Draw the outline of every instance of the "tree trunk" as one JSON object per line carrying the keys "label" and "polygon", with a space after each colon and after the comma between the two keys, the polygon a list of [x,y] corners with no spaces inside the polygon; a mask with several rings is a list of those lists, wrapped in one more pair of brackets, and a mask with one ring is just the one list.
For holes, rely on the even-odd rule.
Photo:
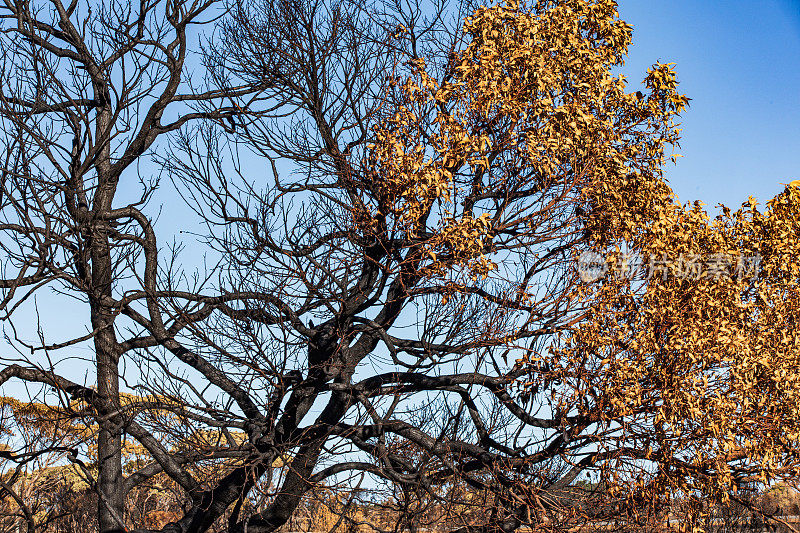
{"label": "tree trunk", "polygon": [[[119,406],[119,349],[113,326],[113,313],[99,299],[104,296],[111,296],[112,282],[112,265],[107,237],[104,233],[94,230],[92,237],[92,271],[93,293],[96,297],[90,302],[92,311],[92,323],[97,333],[94,340],[97,370],[97,390],[100,395],[108,400],[113,409]],[[122,490],[122,428],[119,422],[119,415],[115,413],[100,413],[98,441],[98,476],[97,481],[98,497],[98,524],[100,533],[118,533],[126,530],[122,521],[124,517],[124,494]]]}

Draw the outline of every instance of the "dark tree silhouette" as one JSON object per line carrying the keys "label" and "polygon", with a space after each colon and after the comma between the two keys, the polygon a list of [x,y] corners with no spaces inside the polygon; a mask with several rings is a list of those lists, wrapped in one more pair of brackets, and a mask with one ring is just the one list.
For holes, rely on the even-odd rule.
{"label": "dark tree silhouette", "polygon": [[[673,119],[685,105],[669,68],[661,65],[649,73],[647,93],[627,93],[611,73],[625,55],[632,30],[616,18],[615,2],[579,0],[479,9],[467,2],[317,0],[82,2],[8,0],[1,5],[0,121],[3,127],[0,202],[2,316],[7,336],[0,383],[21,383],[60,429],[34,451],[19,440],[19,424],[8,423],[4,461],[20,466],[47,452],[74,471],[97,498],[99,531],[270,532],[325,509],[338,515],[336,527],[386,528],[385,522],[348,511],[353,505],[395,518],[394,530],[511,531],[527,525],[565,531],[587,520],[642,521],[641,511],[663,503],[648,491],[658,453],[651,403],[633,414],[613,415],[606,393],[585,384],[604,367],[597,352],[563,366],[551,356],[566,336],[596,312],[593,289],[576,272],[577,254],[598,243],[617,242],[662,219],[673,201],[661,176],[665,147],[679,139]],[[37,324],[33,300],[52,307],[76,301],[87,329],[52,342],[49,324]],[[166,524],[155,525],[130,510],[148,487],[173,491]],[[562,401],[578,389],[586,393],[572,406]]]}

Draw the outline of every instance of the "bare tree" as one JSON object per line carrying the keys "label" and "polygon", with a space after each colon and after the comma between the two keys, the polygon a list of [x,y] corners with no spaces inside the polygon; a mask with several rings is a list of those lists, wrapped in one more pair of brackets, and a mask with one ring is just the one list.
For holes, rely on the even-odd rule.
{"label": "bare tree", "polygon": [[[418,76],[422,60],[442,87],[456,75],[460,56],[470,37],[461,27],[473,5],[269,1],[235,3],[207,51],[206,63],[220,90],[262,83],[258,98],[233,98],[232,107],[249,110],[247,116],[225,125],[230,137],[209,123],[182,132],[161,162],[208,228],[207,242],[221,260],[214,290],[224,294],[187,315],[182,345],[211,366],[202,371],[208,379],[218,369],[244,390],[231,390],[225,408],[253,448],[244,463],[221,480],[202,505],[223,510],[232,506],[231,531],[272,531],[285,523],[317,484],[326,483],[355,500],[383,498],[399,528],[437,527],[458,530],[513,530],[526,523],[566,530],[582,520],[620,513],[612,502],[594,506],[603,485],[573,486],[580,474],[618,464],[619,452],[596,448],[598,413],[570,417],[556,406],[559,381],[544,364],[534,370],[542,388],[513,390],[532,371],[528,363],[585,314],[585,303],[575,296],[582,286],[574,267],[573,254],[588,238],[580,213],[586,207],[580,189],[591,176],[577,170],[552,178],[523,163],[525,157],[514,150],[510,124],[473,119],[471,134],[488,136],[492,149],[473,152],[490,163],[483,170],[469,159],[441,163],[452,170],[452,197],[446,202],[433,193],[408,193],[379,150],[387,142],[387,127],[403,147],[436,159],[437,103],[418,103],[403,83]],[[453,220],[476,221],[481,213],[491,221],[491,238],[483,239],[473,225],[450,241],[444,238]],[[182,309],[189,295],[172,286],[172,309]],[[344,524],[379,527],[373,522],[342,514]],[[249,517],[237,512],[245,498],[256,501]],[[415,109],[416,124],[397,119],[406,109]],[[503,261],[497,271],[485,262],[488,254]],[[641,116],[631,120],[631,129],[648,129]],[[283,468],[273,468],[276,457],[291,459]],[[404,214],[419,208],[411,223]],[[629,465],[635,477],[636,450]],[[215,397],[188,403],[219,402]]]}
{"label": "bare tree", "polygon": [[[0,114],[3,130],[2,201],[3,317],[9,326],[23,302],[46,286],[86,305],[88,331],[51,345],[44,341],[25,347],[33,354],[60,353],[86,341],[92,345],[95,381],[82,386],[57,375],[47,356],[4,367],[0,382],[13,378],[44,384],[57,391],[51,401],[67,403],[72,399],[87,401],[97,426],[96,486],[99,496],[100,531],[120,531],[126,488],[122,467],[123,432],[131,432],[120,410],[120,360],[130,351],[160,344],[156,337],[125,336],[117,322],[121,316],[139,317],[134,306],[145,300],[153,318],[162,325],[154,296],[157,289],[156,244],[151,222],[140,210],[155,190],[156,180],[136,170],[142,155],[154,146],[158,138],[195,119],[221,119],[238,113],[220,102],[212,111],[193,110],[193,104],[221,98],[222,93],[193,91],[187,72],[192,46],[191,30],[218,15],[211,2],[108,2],[97,5],[75,2],[66,5],[56,2],[7,2],[0,6],[2,21],[2,73],[0,77]],[[138,178],[142,195],[119,199],[119,189],[129,190],[127,182]]]}
{"label": "bare tree", "polygon": [[[274,532],[302,514],[325,507],[337,517],[332,527],[408,530],[433,527],[455,531],[513,531],[525,525],[564,531],[588,519],[640,520],[626,509],[661,504],[646,491],[653,471],[641,466],[653,454],[646,432],[621,438],[631,425],[606,418],[603,393],[589,389],[580,406],[563,408],[564,375],[542,357],[591,312],[590,291],[575,271],[575,256],[599,238],[588,214],[600,210],[588,187],[635,172],[622,194],[659,205],[671,196],[660,175],[665,146],[678,140],[672,119],[682,100],[673,89],[655,85],[650,96],[625,94],[609,73],[623,58],[631,29],[617,21],[613,2],[539,2],[516,18],[522,40],[527,16],[542,16],[542,66],[513,70],[517,55],[486,60],[470,44],[499,38],[500,30],[463,29],[466,16],[483,13],[468,2],[255,0],[216,5],[211,0],[81,3],[8,1],[0,6],[3,20],[0,101],[4,155],[0,188],[3,312],[10,342],[0,380],[43,385],[30,393],[83,425],[85,435],[67,454],[97,496],[100,532],[158,529],[128,513],[132,490],[144,486],[171,487],[184,498],[183,509],[160,532]],[[86,312],[88,330],[54,342],[47,339],[48,324],[31,329],[30,300],[52,287],[48,303],[74,297]],[[173,201],[191,207],[197,216],[180,240],[166,229]],[[85,383],[69,368],[76,349],[89,345],[93,355]],[[611,476],[631,483],[627,494],[603,494]],[[390,517],[394,525],[353,512],[353,503]],[[591,358],[575,377],[576,387],[602,364]],[[159,193],[167,214],[157,226],[153,199]],[[591,67],[573,61],[578,53],[593,57]],[[639,225],[659,214],[641,209]],[[203,69],[199,83],[188,76],[190,68]],[[508,102],[489,98],[502,89]],[[483,67],[502,76],[480,77]]]}

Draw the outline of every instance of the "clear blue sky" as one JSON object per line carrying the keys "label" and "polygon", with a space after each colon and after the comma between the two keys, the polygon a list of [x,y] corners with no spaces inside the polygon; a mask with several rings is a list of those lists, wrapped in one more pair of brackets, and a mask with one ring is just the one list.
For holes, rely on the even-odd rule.
{"label": "clear blue sky", "polygon": [[682,91],[692,99],[683,121],[683,138],[679,152],[685,156],[668,169],[667,177],[682,202],[699,199],[712,206],[721,202],[735,208],[751,194],[762,203],[782,190],[781,184],[800,177],[800,0],[619,0],[620,16],[634,27],[633,45],[624,71],[632,85],[640,81],[647,66],[656,61],[675,62]]}

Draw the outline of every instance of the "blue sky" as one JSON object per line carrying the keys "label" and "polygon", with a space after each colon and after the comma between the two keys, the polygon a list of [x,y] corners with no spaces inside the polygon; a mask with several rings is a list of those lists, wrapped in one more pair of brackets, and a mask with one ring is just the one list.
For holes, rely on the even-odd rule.
{"label": "blue sky", "polygon": [[646,68],[655,61],[675,62],[682,91],[692,99],[683,121],[683,138],[679,152],[685,156],[667,170],[667,177],[682,202],[701,199],[711,207],[720,202],[735,208],[751,194],[762,203],[782,190],[782,184],[800,177],[800,0],[712,0],[619,0],[620,16],[634,27],[633,45],[624,71],[632,85],[640,81]]}

